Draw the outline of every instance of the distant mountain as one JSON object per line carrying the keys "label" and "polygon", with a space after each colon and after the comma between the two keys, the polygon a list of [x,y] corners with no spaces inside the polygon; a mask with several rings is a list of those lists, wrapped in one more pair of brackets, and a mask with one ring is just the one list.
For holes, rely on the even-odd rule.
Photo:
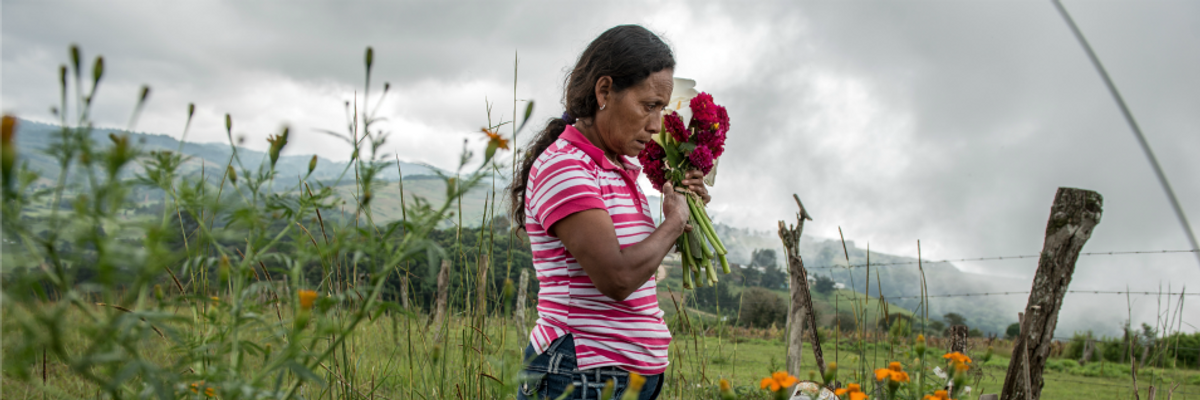
{"label": "distant mountain", "polygon": [[[184,142],[181,149],[179,140],[169,135],[129,131],[107,128],[95,128],[92,133],[93,140],[102,148],[111,145],[108,134],[126,135],[144,151],[179,151],[191,157],[182,167],[183,174],[200,173],[202,165],[206,175],[221,176],[232,154],[231,145],[223,143],[206,143]],[[39,171],[43,177],[54,179],[59,171],[56,161],[43,152],[55,141],[61,129],[58,125],[41,123],[22,119],[18,123],[16,133],[17,148],[22,162],[28,162],[31,168]],[[279,177],[305,176],[312,155],[281,155],[276,165]],[[336,162],[318,157],[318,164],[311,178],[322,181],[331,181],[337,178],[347,166],[347,162]],[[239,157],[247,168],[255,169],[268,160],[264,152],[238,147]],[[427,165],[401,162],[401,167],[405,176],[435,175],[435,168]],[[400,177],[398,171],[392,168],[382,172],[380,179],[393,181]],[[130,172],[141,172],[140,165],[135,164]],[[348,180],[353,183],[353,171],[349,171]]]}

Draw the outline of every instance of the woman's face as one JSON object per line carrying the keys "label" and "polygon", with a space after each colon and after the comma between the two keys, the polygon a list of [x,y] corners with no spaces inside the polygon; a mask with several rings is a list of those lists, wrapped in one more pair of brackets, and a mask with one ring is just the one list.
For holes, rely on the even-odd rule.
{"label": "woman's face", "polygon": [[641,82],[620,92],[609,92],[600,98],[600,103],[605,105],[604,109],[597,112],[596,125],[602,143],[601,147],[608,154],[615,154],[635,157],[643,150],[654,134],[658,133],[661,128],[662,109],[668,104],[673,85],[673,70],[665,69],[652,74]]}

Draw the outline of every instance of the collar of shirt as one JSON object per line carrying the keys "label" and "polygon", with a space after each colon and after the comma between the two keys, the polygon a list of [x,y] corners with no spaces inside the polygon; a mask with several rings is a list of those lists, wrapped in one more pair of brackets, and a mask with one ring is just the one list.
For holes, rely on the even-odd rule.
{"label": "collar of shirt", "polygon": [[[579,131],[573,125],[568,125],[560,137],[571,143],[593,159],[593,161],[603,169],[616,171],[623,179],[628,187],[635,193],[641,193],[636,181],[641,171],[641,165],[632,162],[624,155],[619,156],[625,168],[618,167],[605,156],[603,151],[593,144]],[[643,207],[640,200],[636,198],[633,200],[639,213],[644,212]]]}

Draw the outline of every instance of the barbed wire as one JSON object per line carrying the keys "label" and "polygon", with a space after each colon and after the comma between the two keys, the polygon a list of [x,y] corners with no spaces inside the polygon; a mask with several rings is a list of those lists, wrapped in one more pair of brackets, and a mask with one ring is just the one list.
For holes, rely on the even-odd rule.
{"label": "barbed wire", "polygon": [[[908,265],[960,262],[1009,260],[1037,258],[1041,255],[1012,255],[1010,256],[1000,256],[969,258],[934,260],[927,260],[881,263],[872,263],[868,265],[874,267]],[[1195,253],[1199,250],[1142,250],[1140,251],[1125,251],[1091,252],[1081,253],[1080,256],[1109,256],[1143,254]],[[809,267],[804,267],[808,270],[825,269],[839,269],[862,268],[869,266],[865,264],[833,265],[829,265]]]}
{"label": "barbed wire", "polygon": [[[1200,292],[1161,292],[1139,291],[1110,291],[1088,290],[1068,290],[1067,293],[1076,294],[1106,294],[1123,295],[1127,294],[1132,295],[1166,295],[1175,296],[1179,295],[1188,296],[1200,296]],[[1025,294],[1029,294],[1031,291],[1011,291],[1009,292],[993,292],[971,293],[946,294],[928,295],[924,297],[930,298],[953,297],[977,297],[1007,295]],[[904,299],[921,298],[922,296],[916,295],[911,296],[883,296],[887,300]]]}

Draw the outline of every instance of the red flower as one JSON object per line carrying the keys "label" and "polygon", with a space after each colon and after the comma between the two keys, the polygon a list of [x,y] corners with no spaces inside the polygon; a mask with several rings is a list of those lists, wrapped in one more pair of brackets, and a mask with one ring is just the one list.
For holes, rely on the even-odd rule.
{"label": "red flower", "polygon": [[718,127],[719,120],[717,107],[711,95],[702,92],[695,97],[691,99],[689,106],[693,114],[690,126],[702,130],[716,130]]}
{"label": "red flower", "polygon": [[683,121],[677,112],[672,112],[664,116],[664,124],[666,129],[677,142],[684,142],[688,141],[690,132],[688,130],[684,125]]}
{"label": "red flower", "polygon": [[725,106],[716,105],[716,113],[718,125],[718,131],[723,134],[729,131],[729,118]]}
{"label": "red flower", "polygon": [[643,161],[642,170],[643,172],[650,181],[656,190],[662,191],[662,187],[666,180],[666,172],[665,172],[663,160],[659,159],[660,160],[649,160]]}
{"label": "red flower", "polygon": [[718,131],[701,131],[696,135],[697,141],[697,145],[703,147],[707,147],[714,159],[720,157],[723,153],[726,136],[724,132]]}
{"label": "red flower", "polygon": [[648,160],[657,160],[665,158],[665,151],[657,142],[651,141],[646,144],[646,146],[638,156],[639,160],[644,164],[646,164]]}
{"label": "red flower", "polygon": [[687,156],[692,165],[705,174],[708,174],[711,170],[713,166],[713,155],[707,146],[698,146]]}

